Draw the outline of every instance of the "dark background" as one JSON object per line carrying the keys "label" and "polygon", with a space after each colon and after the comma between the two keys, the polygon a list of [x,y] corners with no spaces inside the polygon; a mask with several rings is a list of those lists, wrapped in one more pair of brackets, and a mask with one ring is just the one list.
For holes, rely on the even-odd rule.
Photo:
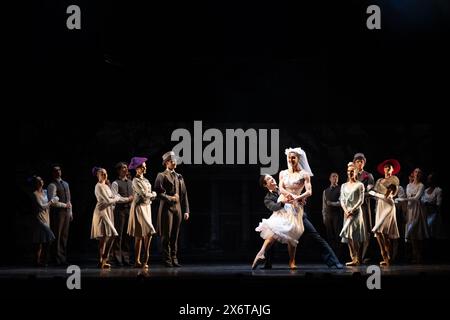
{"label": "dark background", "polygon": [[[280,128],[280,170],[286,167],[282,150],[286,147],[300,146],[306,150],[313,172],[313,196],[307,206],[311,219],[321,231],[320,198],[330,172],[337,170],[343,183],[346,164],[356,152],[364,152],[368,158],[367,169],[376,175],[376,164],[387,158],[397,158],[403,166],[400,176],[403,185],[408,174],[416,167],[445,174],[443,151],[445,145],[446,119],[442,116],[448,103],[449,50],[447,45],[449,26],[449,5],[444,1],[406,1],[284,2],[240,2],[228,1],[142,4],[122,1],[43,1],[33,2],[30,60],[24,96],[30,100],[31,111],[12,110],[21,117],[14,124],[14,135],[17,139],[16,188],[20,203],[14,213],[12,233],[24,235],[10,248],[15,261],[21,261],[27,245],[25,222],[28,208],[22,191],[26,177],[33,173],[41,174],[48,181],[48,168],[51,162],[62,163],[64,176],[71,185],[76,217],[71,227],[70,250],[77,257],[96,258],[96,242],[89,239],[91,217],[95,202],[93,191],[95,180],[89,173],[93,165],[101,165],[107,167],[111,178],[115,177],[113,164],[137,155],[150,157],[148,179],[152,182],[161,169],[160,156],[173,146],[169,137],[174,129],[182,127],[192,131],[194,120],[203,120],[204,128]],[[182,237],[183,253],[195,262],[207,256],[214,261],[250,261],[262,242],[253,227],[268,214],[262,204],[263,193],[258,186],[259,166],[183,166],[179,168],[187,182],[193,219],[185,224]],[[64,26],[68,15],[64,12],[69,4],[78,4],[82,11],[82,30],[69,30]],[[371,3],[381,6],[382,30],[366,29],[366,9]],[[306,243],[301,254],[312,261],[318,257],[308,252]],[[442,178],[441,186],[448,191],[447,181]]]}

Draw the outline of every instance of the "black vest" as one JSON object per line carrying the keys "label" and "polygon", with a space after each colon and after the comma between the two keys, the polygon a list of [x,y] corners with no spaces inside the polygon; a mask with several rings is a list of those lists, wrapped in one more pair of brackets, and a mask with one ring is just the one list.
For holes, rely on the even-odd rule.
{"label": "black vest", "polygon": [[[128,197],[132,195],[133,195],[132,185],[132,181],[130,179],[124,180],[117,179],[115,182],[118,184],[118,192],[120,196],[124,197]],[[130,207],[130,203],[117,203],[115,207],[119,209],[124,208],[128,208]]]}
{"label": "black vest", "polygon": [[56,195],[58,196],[59,200],[59,202],[66,203],[67,203],[67,192],[66,188],[68,187],[63,187],[63,182],[61,179],[61,182],[56,181],[52,182],[56,185]]}
{"label": "black vest", "polygon": [[[335,202],[339,201],[340,195],[340,187],[338,186],[333,188],[329,187],[325,190],[325,199],[332,202]],[[327,211],[330,213],[339,213],[340,211],[340,207],[330,206],[328,206]]]}
{"label": "black vest", "polygon": [[[62,179],[60,182],[55,180],[51,182],[56,186],[56,195],[59,199],[59,202],[63,203],[67,203],[67,192],[69,191],[67,186],[64,187],[62,184],[63,183]],[[51,207],[51,211],[58,213],[62,211],[66,211],[68,209],[64,208]]]}

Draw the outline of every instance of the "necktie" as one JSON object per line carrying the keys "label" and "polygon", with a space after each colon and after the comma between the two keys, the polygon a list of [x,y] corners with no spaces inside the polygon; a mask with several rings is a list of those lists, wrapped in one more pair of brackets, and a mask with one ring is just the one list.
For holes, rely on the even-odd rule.
{"label": "necktie", "polygon": [[65,198],[64,200],[66,204],[68,201],[67,192],[63,182],[63,180],[60,180],[59,182],[62,188],[64,193],[64,198]]}
{"label": "necktie", "polygon": [[175,194],[178,194],[179,196],[179,181],[176,173],[174,172],[172,172],[173,180],[174,178],[175,190]]}

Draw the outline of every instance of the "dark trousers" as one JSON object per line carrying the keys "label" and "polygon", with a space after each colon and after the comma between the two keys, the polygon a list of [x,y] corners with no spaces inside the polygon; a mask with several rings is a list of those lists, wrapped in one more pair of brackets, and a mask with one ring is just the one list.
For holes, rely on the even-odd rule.
{"label": "dark trousers", "polygon": [[265,263],[265,267],[271,267],[272,265],[273,260],[275,255],[276,249],[279,243],[280,242],[275,241],[266,252],[265,257],[266,258]]}
{"label": "dark trousers", "polygon": [[52,252],[55,259],[56,264],[63,264],[67,263],[67,245],[69,233],[70,219],[70,212],[67,210],[61,210],[53,213],[50,220],[51,224],[51,228],[54,234],[56,239],[53,243],[53,248]]}
{"label": "dark trousers", "polygon": [[324,262],[329,266],[332,266],[340,262],[331,248],[328,244],[320,235],[312,224],[307,218],[305,214],[303,217],[304,230],[304,234],[309,236],[320,249],[321,257]]}
{"label": "dark trousers", "polygon": [[180,227],[182,219],[182,215],[180,211],[174,210],[170,210],[166,212],[163,212],[161,218],[162,230],[162,244],[163,258],[164,262],[168,262],[177,261],[177,257],[178,239]]}
{"label": "dark trousers", "polygon": [[339,235],[341,230],[343,226],[343,213],[339,212],[334,212],[331,214],[327,214],[325,217],[324,224],[326,229],[327,239],[331,247],[336,253],[340,254],[341,243],[341,239]]}
{"label": "dark trousers", "polygon": [[113,253],[115,260],[119,263],[123,263],[130,264],[130,249],[131,237],[127,233],[128,222],[129,218],[130,207],[124,207],[118,208],[117,206],[114,215],[114,222],[117,233],[118,231],[118,236],[115,240],[113,247]]}

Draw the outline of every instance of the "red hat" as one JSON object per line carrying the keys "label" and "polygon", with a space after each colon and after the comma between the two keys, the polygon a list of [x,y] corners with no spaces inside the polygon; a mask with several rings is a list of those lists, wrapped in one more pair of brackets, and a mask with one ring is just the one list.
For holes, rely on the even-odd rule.
{"label": "red hat", "polygon": [[384,176],[384,169],[385,165],[389,164],[392,165],[393,169],[393,170],[392,174],[395,175],[400,171],[401,167],[399,161],[395,159],[389,159],[384,161],[377,166],[377,170],[380,174]]}

